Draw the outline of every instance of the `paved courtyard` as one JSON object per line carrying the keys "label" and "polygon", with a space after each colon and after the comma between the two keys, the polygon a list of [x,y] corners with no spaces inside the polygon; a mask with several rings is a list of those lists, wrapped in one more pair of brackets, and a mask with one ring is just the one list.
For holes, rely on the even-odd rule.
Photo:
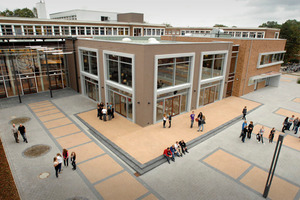
{"label": "paved courtyard", "polygon": [[[270,87],[261,89],[240,98],[231,97],[207,106],[195,111],[196,115],[200,110],[206,115],[207,121],[204,132],[197,132],[197,127],[189,128],[189,113],[174,117],[171,128],[163,129],[161,123],[142,128],[117,115],[115,119],[104,123],[96,118],[95,103],[85,97],[70,90],[54,93],[54,99],[48,99],[47,94],[23,97],[23,104],[18,104],[15,97],[8,103],[7,99],[0,101],[1,108],[0,123],[1,128],[0,135],[21,199],[70,199],[74,198],[99,199],[261,199],[276,143],[269,143],[267,138],[272,127],[276,129],[275,142],[280,133],[285,116],[300,116],[300,85],[296,84],[297,76],[283,75],[278,88]],[[300,199],[300,159],[300,139],[290,131],[286,131],[282,149],[269,195],[269,199]],[[142,165],[160,156],[164,148],[180,139],[190,142],[206,134],[218,132],[190,149],[189,153],[169,164],[166,162],[146,173],[138,177],[134,175],[135,171],[94,136],[86,124],[107,138]],[[64,168],[58,179],[54,176],[53,157],[64,148],[77,153],[78,170],[72,171],[70,166]],[[8,122],[16,117],[30,117],[30,121],[25,123],[29,143],[16,144],[10,130],[11,126]],[[247,121],[253,121],[255,126],[251,140],[242,143],[239,137],[242,121],[239,117],[245,104],[250,112],[247,116]],[[28,158],[23,155],[24,150],[36,144],[45,144],[51,147],[50,151],[45,155],[35,158]],[[265,126],[265,145],[256,143],[255,136],[261,125]],[[40,179],[39,175],[44,172],[51,173],[48,178]],[[231,122],[227,127],[223,125]]]}

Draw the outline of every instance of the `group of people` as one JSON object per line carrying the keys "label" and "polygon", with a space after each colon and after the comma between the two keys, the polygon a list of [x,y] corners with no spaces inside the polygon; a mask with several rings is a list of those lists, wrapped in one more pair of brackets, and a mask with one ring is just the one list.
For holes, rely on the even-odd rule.
{"label": "group of people", "polygon": [[[250,121],[249,125],[247,125],[247,121],[245,120],[242,125],[242,130],[240,136],[241,140],[244,144],[245,140],[245,138],[251,139],[251,135],[254,128],[253,121]],[[262,126],[256,135],[256,139],[258,143],[260,143],[265,144],[263,140],[263,136],[265,131],[264,126]],[[273,127],[270,132],[268,137],[269,141],[269,143],[273,143],[274,136],[276,131],[274,127]]]}
{"label": "group of people", "polygon": [[179,141],[181,142],[176,141],[176,143],[170,147],[168,147],[164,150],[163,154],[164,158],[166,158],[168,163],[170,164],[170,160],[173,160],[171,161],[175,162],[175,154],[178,157],[182,157],[184,153],[189,153],[187,149],[186,142],[185,144],[184,140]]}
{"label": "group of people", "polygon": [[105,104],[102,102],[97,104],[97,118],[98,116],[100,120],[107,121],[107,117],[109,121],[110,120],[114,118],[114,105],[113,107],[112,103],[107,103],[105,107]]}
{"label": "group of people", "polygon": [[19,133],[22,137],[23,138],[23,142],[29,143],[28,142],[26,135],[26,129],[24,125],[22,124],[21,123],[17,129],[15,124],[13,124],[12,132],[15,139],[16,143],[19,143],[19,138],[18,140]]}
{"label": "group of people", "polygon": [[[53,162],[55,170],[56,176],[58,179],[58,174],[61,173],[62,169],[62,164],[64,161],[64,166],[67,167],[68,167],[69,163],[69,154],[67,149],[63,149],[62,155],[59,153],[58,152],[55,158],[54,156]],[[70,157],[71,163],[73,167],[72,170],[76,170],[76,153],[74,152],[72,152]]]}
{"label": "group of people", "polygon": [[289,118],[290,117],[286,117],[283,123],[283,125],[282,132],[285,133],[285,129],[286,130],[290,131],[292,124],[293,126],[292,131],[294,131],[294,134],[297,134],[300,126],[300,120],[297,116],[296,119],[294,115],[293,115]]}
{"label": "group of people", "polygon": [[164,113],[163,118],[163,128],[166,128],[166,123],[168,119],[169,124],[168,128],[171,128],[172,115],[170,111],[169,115],[166,115],[166,113]]}
{"label": "group of people", "polygon": [[196,116],[193,110],[192,113],[190,116],[191,124],[190,128],[193,128],[194,121],[198,122],[198,130],[196,131],[200,132],[199,131],[203,132],[204,130],[204,124],[206,124],[206,118],[201,111],[195,119],[195,115]]}

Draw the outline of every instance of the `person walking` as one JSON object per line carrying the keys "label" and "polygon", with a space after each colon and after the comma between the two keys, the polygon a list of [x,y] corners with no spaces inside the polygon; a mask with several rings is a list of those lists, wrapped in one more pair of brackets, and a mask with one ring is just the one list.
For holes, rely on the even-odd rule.
{"label": "person walking", "polygon": [[245,106],[242,111],[243,116],[242,119],[246,120],[247,108],[246,106]]}
{"label": "person walking", "polygon": [[104,105],[102,101],[99,106],[100,110],[98,111],[100,112],[99,115],[99,119],[102,120],[103,118],[103,113],[102,112]]}
{"label": "person walking", "polygon": [[23,142],[29,143],[28,142],[26,135],[26,130],[25,125],[24,127],[21,123],[18,128],[18,130],[23,138]]}
{"label": "person walking", "polygon": [[[206,120],[205,122],[206,118],[205,115],[202,115],[202,118],[199,126],[198,133],[199,131],[203,132],[204,130],[204,124],[206,124]],[[198,118],[198,120],[199,120],[199,119]],[[199,124],[199,121],[198,122]]]}
{"label": "person walking", "polygon": [[283,123],[282,131],[284,134],[286,129],[287,130],[288,123],[288,119],[290,118],[286,117]]}
{"label": "person walking", "polygon": [[167,117],[165,113],[163,116],[163,128],[167,128],[164,126],[166,125]]}
{"label": "person walking", "polygon": [[290,128],[293,123],[294,119],[294,115],[291,115],[293,116],[288,119],[287,130],[291,131],[290,130]]}
{"label": "person walking", "polygon": [[73,152],[71,154],[71,163],[73,167],[72,170],[76,170],[76,154],[77,153]]}
{"label": "person walking", "polygon": [[200,128],[203,115],[202,112],[200,112],[197,117],[196,121],[198,121],[198,129],[199,127],[198,131],[200,131]]}
{"label": "person walking", "polygon": [[247,138],[250,139],[251,139],[251,135],[254,128],[253,121],[250,121],[250,123],[248,127],[248,133]]}
{"label": "person walking", "polygon": [[260,141],[261,139],[262,144],[265,144],[263,140],[263,136],[265,129],[264,131],[264,127],[263,125],[259,132],[260,136]]}
{"label": "person walking", "polygon": [[63,161],[63,159],[60,153],[59,154],[58,152],[56,157],[59,164],[58,165],[58,170],[60,174],[62,170],[61,168]]}
{"label": "person walking", "polygon": [[247,125],[247,121],[244,121],[242,125],[242,131],[241,129],[240,137],[242,137],[243,133],[244,126],[245,128]]}
{"label": "person walking", "polygon": [[114,107],[115,106],[111,105],[111,114],[113,119],[114,117],[114,113],[115,109],[114,111]]}
{"label": "person walking", "polygon": [[246,138],[248,132],[247,125],[243,128],[242,133],[242,137],[241,141],[244,143],[245,142],[245,138]]}
{"label": "person walking", "polygon": [[97,117],[101,118],[100,117],[100,111],[101,113],[100,108],[100,103],[97,103]]}
{"label": "person walking", "polygon": [[18,134],[18,130],[15,125],[14,123],[13,125],[12,132],[15,139],[16,143],[19,143]]}
{"label": "person walking", "polygon": [[63,155],[64,166],[68,167],[69,159],[68,150],[67,149],[63,149],[63,153],[62,151]]}
{"label": "person walking", "polygon": [[190,128],[194,128],[193,127],[195,116],[194,112],[193,110],[191,116],[190,114],[191,124]]}
{"label": "person walking", "polygon": [[270,132],[269,137],[269,143],[273,143],[274,136],[275,132],[275,129],[274,126]]}
{"label": "person walking", "polygon": [[170,111],[169,113],[168,118],[169,123],[169,127],[167,128],[171,128],[172,115]]}
{"label": "person walking", "polygon": [[295,128],[299,121],[299,118],[297,116],[293,122],[293,126],[292,130],[296,131],[295,130]]}
{"label": "person walking", "polygon": [[57,162],[57,157],[54,157],[53,162],[53,164],[55,169],[56,177],[58,178],[59,164],[58,160]]}

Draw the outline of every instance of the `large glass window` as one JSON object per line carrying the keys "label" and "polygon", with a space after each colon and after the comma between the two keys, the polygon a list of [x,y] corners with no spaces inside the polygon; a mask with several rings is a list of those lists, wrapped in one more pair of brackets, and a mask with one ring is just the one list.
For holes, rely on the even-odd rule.
{"label": "large glass window", "polygon": [[1,25],[2,30],[2,34],[5,35],[13,35],[12,26],[13,25]]}
{"label": "large glass window", "polygon": [[158,66],[157,85],[157,89],[172,86],[183,84],[189,82],[189,77],[191,66],[191,57],[179,57],[175,58],[168,58],[158,59]]}
{"label": "large glass window", "polygon": [[81,57],[82,63],[82,69],[83,71],[94,75],[98,75],[97,66],[97,53],[92,51],[80,50]]}
{"label": "large glass window", "polygon": [[132,58],[108,54],[106,56],[107,68],[108,70],[107,79],[113,81],[127,86],[132,87]]}
{"label": "large glass window", "polygon": [[84,76],[85,92],[86,95],[90,98],[96,101],[99,101],[99,88],[98,81]]}
{"label": "large glass window", "polygon": [[224,67],[225,54],[209,54],[203,56],[202,75],[202,80],[211,78],[219,76],[222,76]]}
{"label": "large glass window", "polygon": [[17,25],[14,26],[15,31],[15,35],[23,35],[22,31],[22,27]]}
{"label": "large glass window", "polygon": [[260,58],[258,69],[260,67],[264,67],[264,65],[270,66],[268,65],[271,64],[278,64],[283,62],[284,54],[284,52],[281,52],[277,53],[270,53],[261,55]]}
{"label": "large glass window", "polygon": [[201,85],[200,91],[199,106],[202,106],[211,103],[220,99],[220,90],[222,81],[215,81],[213,82],[212,82],[204,84]]}
{"label": "large glass window", "polygon": [[43,26],[44,30],[44,35],[52,35],[52,26]]}

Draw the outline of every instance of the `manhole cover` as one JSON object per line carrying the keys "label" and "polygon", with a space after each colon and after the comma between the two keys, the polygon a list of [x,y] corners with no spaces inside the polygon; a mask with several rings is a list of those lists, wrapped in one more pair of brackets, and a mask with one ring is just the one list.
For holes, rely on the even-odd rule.
{"label": "manhole cover", "polygon": [[49,177],[50,173],[46,172],[44,172],[40,174],[39,177],[41,179],[45,179]]}
{"label": "manhole cover", "polygon": [[15,118],[10,121],[11,124],[23,124],[31,120],[31,118],[27,117],[17,117],[19,118]]}
{"label": "manhole cover", "polygon": [[73,197],[71,198],[66,199],[68,200],[88,200],[88,198],[82,197]]}
{"label": "manhole cover", "polygon": [[27,157],[33,158],[38,157],[44,155],[48,152],[49,152],[50,148],[50,146],[46,145],[35,145],[33,146],[28,148],[22,153]]}

